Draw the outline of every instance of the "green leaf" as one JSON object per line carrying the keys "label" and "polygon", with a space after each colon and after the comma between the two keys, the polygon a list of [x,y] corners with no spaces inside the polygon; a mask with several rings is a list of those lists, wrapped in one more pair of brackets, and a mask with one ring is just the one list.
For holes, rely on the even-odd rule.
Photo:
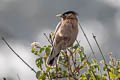
{"label": "green leaf", "polygon": [[64,58],[65,57],[61,56],[59,57],[59,61],[63,60]]}
{"label": "green leaf", "polygon": [[79,54],[81,62],[82,62],[81,58],[83,57],[82,53],[80,52]]}
{"label": "green leaf", "polygon": [[101,80],[101,76],[100,75],[96,75],[96,78],[99,80]]}
{"label": "green leaf", "polygon": [[119,67],[120,69],[120,60],[117,60],[117,67]]}
{"label": "green leaf", "polygon": [[86,62],[84,62],[83,65],[81,65],[79,69],[81,69],[85,67],[86,66]]}
{"label": "green leaf", "polygon": [[104,71],[108,69],[107,68],[105,65],[103,68]]}
{"label": "green leaf", "polygon": [[91,65],[91,63],[89,61],[85,62],[89,65]]}
{"label": "green leaf", "polygon": [[35,47],[32,47],[32,48],[31,52],[34,53],[35,51]]}
{"label": "green leaf", "polygon": [[90,66],[90,71],[94,71],[94,67],[92,66]]}
{"label": "green leaf", "polygon": [[80,62],[81,60],[82,59],[77,59],[75,60]]}
{"label": "green leaf", "polygon": [[52,36],[54,36],[54,33],[52,32],[49,34]]}
{"label": "green leaf", "polygon": [[42,48],[40,46],[36,46],[36,48]]}
{"label": "green leaf", "polygon": [[68,71],[63,71],[63,75],[66,76],[67,72]]}
{"label": "green leaf", "polygon": [[71,48],[76,49],[77,49],[79,45],[80,44],[76,44]]}
{"label": "green leaf", "polygon": [[85,60],[86,57],[81,57],[81,62]]}
{"label": "green leaf", "polygon": [[97,64],[97,60],[94,58],[92,59],[93,63]]}
{"label": "green leaf", "polygon": [[42,58],[37,58],[36,61],[37,68],[38,66],[40,68],[42,66],[43,62]]}
{"label": "green leaf", "polygon": [[116,76],[114,73],[110,72],[109,71],[109,75],[112,80],[114,80]]}
{"label": "green leaf", "polygon": [[61,71],[61,67],[60,68],[59,66],[58,71]]}
{"label": "green leaf", "polygon": [[36,78],[38,79],[41,73],[41,71],[37,71],[39,72],[36,72]]}
{"label": "green leaf", "polygon": [[46,79],[46,75],[43,75],[39,76],[38,80],[45,80]]}
{"label": "green leaf", "polygon": [[49,72],[51,68],[49,66],[46,70],[46,72]]}
{"label": "green leaf", "polygon": [[51,51],[50,47],[46,47],[45,52],[48,57]]}
{"label": "green leaf", "polygon": [[51,76],[55,76],[55,72],[51,72],[51,74],[50,72]]}
{"label": "green leaf", "polygon": [[41,54],[44,50],[44,48],[40,48],[40,52]]}
{"label": "green leaf", "polygon": [[83,52],[84,54],[84,47],[81,46],[80,48],[82,53]]}
{"label": "green leaf", "polygon": [[105,65],[105,61],[103,60],[101,60],[100,63]]}
{"label": "green leaf", "polygon": [[83,79],[81,80],[87,80],[86,75],[85,74],[81,74],[81,76],[79,76]]}
{"label": "green leaf", "polygon": [[84,65],[80,66],[79,70],[80,69],[84,68]]}
{"label": "green leaf", "polygon": [[102,74],[102,78],[105,79],[107,78],[107,74]]}
{"label": "green leaf", "polygon": [[6,78],[4,76],[2,80],[6,80]]}
{"label": "green leaf", "polygon": [[36,55],[40,54],[39,53],[38,49],[37,52],[36,50],[34,54]]}
{"label": "green leaf", "polygon": [[97,64],[93,66],[96,66],[94,67],[98,69],[98,72],[100,70],[100,66]]}
{"label": "green leaf", "polygon": [[107,77],[107,74],[103,74],[103,75]]}

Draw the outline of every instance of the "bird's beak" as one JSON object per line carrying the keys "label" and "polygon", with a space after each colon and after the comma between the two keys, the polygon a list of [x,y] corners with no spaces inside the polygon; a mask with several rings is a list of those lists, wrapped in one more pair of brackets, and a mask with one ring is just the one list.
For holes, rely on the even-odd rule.
{"label": "bird's beak", "polygon": [[62,14],[57,14],[56,16],[58,17],[62,17]]}

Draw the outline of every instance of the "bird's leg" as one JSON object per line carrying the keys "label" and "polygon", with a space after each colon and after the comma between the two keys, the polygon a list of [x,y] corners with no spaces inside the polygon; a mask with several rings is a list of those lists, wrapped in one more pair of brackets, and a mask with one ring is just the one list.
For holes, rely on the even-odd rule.
{"label": "bird's leg", "polygon": [[[74,57],[73,53],[69,48],[68,50],[70,54],[71,57],[72,55],[72,60],[74,67],[75,68],[76,68],[76,64],[75,59],[77,57]],[[75,54],[75,56],[76,56],[76,55]]]}
{"label": "bird's leg", "polygon": [[[76,77],[76,75],[74,75],[75,70],[74,71],[74,73],[71,68],[70,61],[68,65],[69,65],[69,75],[73,77],[71,78],[75,78],[73,79],[78,80]],[[75,68],[76,70],[76,62],[75,61],[76,57],[73,56],[73,52],[69,49],[66,49],[69,51],[70,55],[71,57],[72,55],[72,59],[74,66],[74,70]],[[76,55],[75,54],[75,56],[76,56]],[[69,59],[69,58],[68,57],[68,59]],[[74,60],[74,58],[75,58],[75,59]]]}
{"label": "bird's leg", "polygon": [[64,56],[66,61],[67,62],[68,62],[68,58],[67,51],[66,49],[64,50],[63,50],[65,54]]}
{"label": "bird's leg", "polygon": [[71,75],[72,71],[70,66],[72,66],[70,64],[69,57],[67,53],[67,50],[64,50],[65,56],[66,61],[68,66],[69,77],[71,77]]}
{"label": "bird's leg", "polygon": [[58,65],[56,63],[56,80],[59,80],[57,79],[58,75]]}

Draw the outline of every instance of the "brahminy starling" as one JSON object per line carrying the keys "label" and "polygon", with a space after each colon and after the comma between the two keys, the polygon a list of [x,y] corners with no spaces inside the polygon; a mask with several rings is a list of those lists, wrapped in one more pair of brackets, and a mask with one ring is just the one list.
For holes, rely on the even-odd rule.
{"label": "brahminy starling", "polygon": [[54,37],[53,41],[53,45],[51,53],[49,56],[47,61],[47,65],[51,66],[55,66],[57,63],[58,58],[61,51],[61,50],[65,50],[70,47],[72,46],[76,39],[78,34],[78,24],[77,13],[73,11],[66,11],[68,12],[64,12],[66,13],[55,15],[58,16],[62,19],[61,20],[58,24],[56,28]]}

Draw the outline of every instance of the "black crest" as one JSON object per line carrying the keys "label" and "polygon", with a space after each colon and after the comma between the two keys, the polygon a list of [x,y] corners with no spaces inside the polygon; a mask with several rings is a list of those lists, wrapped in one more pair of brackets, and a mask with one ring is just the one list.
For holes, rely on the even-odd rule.
{"label": "black crest", "polygon": [[74,11],[66,11],[68,12],[64,12],[62,15],[64,16],[66,14],[70,14],[71,13],[75,15],[77,15],[79,14]]}

